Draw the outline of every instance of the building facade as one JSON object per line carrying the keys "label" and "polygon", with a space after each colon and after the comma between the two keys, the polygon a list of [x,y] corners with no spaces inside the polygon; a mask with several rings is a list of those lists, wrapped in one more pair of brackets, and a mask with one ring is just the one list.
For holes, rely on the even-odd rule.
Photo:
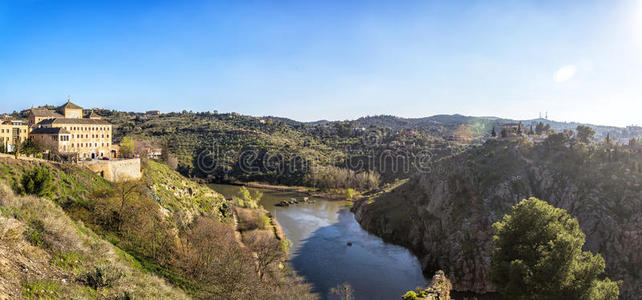
{"label": "building facade", "polygon": [[5,152],[12,152],[15,150],[16,146],[26,141],[28,137],[29,129],[27,125],[22,121],[18,120],[4,119],[0,121],[0,143]]}
{"label": "building facade", "polygon": [[111,151],[112,143],[112,125],[93,112],[87,117],[83,117],[83,109],[69,101],[66,104],[60,107],[55,111],[43,109],[31,109],[29,113],[29,127],[32,128],[29,136],[36,142],[48,150],[66,154],[77,154],[79,158],[86,159],[108,157],[115,157],[115,154]]}

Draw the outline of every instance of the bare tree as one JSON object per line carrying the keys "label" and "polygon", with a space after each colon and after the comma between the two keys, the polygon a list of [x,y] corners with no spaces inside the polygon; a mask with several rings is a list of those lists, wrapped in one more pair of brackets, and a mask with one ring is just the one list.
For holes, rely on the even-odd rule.
{"label": "bare tree", "polygon": [[271,267],[276,263],[280,262],[285,259],[286,254],[281,243],[273,234],[264,232],[264,231],[255,230],[245,234],[244,240],[246,240],[248,246],[256,255],[257,260],[256,269],[260,279],[265,280],[265,275],[269,272]]}

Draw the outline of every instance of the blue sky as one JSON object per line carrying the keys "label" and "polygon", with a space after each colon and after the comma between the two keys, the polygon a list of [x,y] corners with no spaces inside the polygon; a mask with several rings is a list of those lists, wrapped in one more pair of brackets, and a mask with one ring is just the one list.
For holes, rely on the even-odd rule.
{"label": "blue sky", "polygon": [[74,1],[2,0],[0,4],[0,113],[46,104],[61,104],[69,94],[73,101],[84,107],[102,107],[121,110],[203,111],[236,112],[258,116],[275,115],[306,121],[322,119],[353,119],[364,115],[391,114],[406,117],[418,117],[446,113],[527,119],[547,110],[551,119],[623,126],[642,123],[642,0],[612,1],[208,1]]}

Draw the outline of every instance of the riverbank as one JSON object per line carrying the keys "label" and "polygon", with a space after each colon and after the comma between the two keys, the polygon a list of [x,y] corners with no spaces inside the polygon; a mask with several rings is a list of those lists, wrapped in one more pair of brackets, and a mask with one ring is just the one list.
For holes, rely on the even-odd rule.
{"label": "riverbank", "polygon": [[[346,282],[353,287],[355,299],[397,299],[407,291],[426,284],[419,261],[411,252],[402,247],[386,243],[379,238],[362,230],[347,206],[353,202],[330,201],[326,198],[318,198],[299,191],[314,192],[306,188],[302,189],[295,187],[264,185],[243,185],[251,190],[261,190],[264,194],[259,204],[269,211],[268,215],[273,222],[274,235],[291,242],[288,253],[288,265],[298,275],[303,277],[312,287],[312,291],[318,294],[320,300],[337,299],[329,292],[333,288]],[[241,185],[233,185],[211,184],[210,187],[228,197],[236,195]],[[274,205],[285,199],[308,197],[315,201],[282,207]]]}
{"label": "riverbank", "polygon": [[244,186],[252,188],[268,190],[280,192],[289,192],[300,193],[305,194],[311,197],[325,198],[326,200],[341,201],[355,201],[360,199],[363,197],[359,194],[357,194],[351,199],[347,199],[345,190],[339,190],[321,191],[315,188],[299,186],[294,186],[274,185],[266,183],[256,182],[237,182],[239,181],[231,183],[234,185]]}

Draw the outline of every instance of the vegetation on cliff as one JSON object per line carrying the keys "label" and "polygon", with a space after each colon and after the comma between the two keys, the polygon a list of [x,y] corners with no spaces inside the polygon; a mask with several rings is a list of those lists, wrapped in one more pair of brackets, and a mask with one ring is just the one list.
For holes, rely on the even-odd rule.
{"label": "vegetation on cliff", "polygon": [[450,294],[452,287],[452,283],[446,277],[442,270],[438,270],[432,278],[430,285],[426,288],[419,287],[414,291],[409,291],[405,293],[402,297],[403,300],[421,300],[419,299],[428,300],[451,300]]}
{"label": "vegetation on cliff", "polygon": [[495,290],[490,277],[490,257],[493,249],[492,224],[510,211],[512,206],[524,198],[535,197],[544,199],[553,206],[567,210],[574,217],[578,219],[581,230],[587,234],[584,249],[603,255],[606,260],[605,274],[611,278],[623,282],[620,291],[623,299],[630,299],[642,293],[642,258],[637,253],[642,245],[642,153],[636,148],[614,144],[609,142],[587,144],[580,141],[569,131],[552,135],[541,143],[535,144],[527,140],[505,141],[489,141],[482,146],[474,147],[460,154],[440,160],[431,165],[430,171],[413,177],[403,184],[371,199],[360,201],[353,208],[357,219],[365,229],[382,236],[385,240],[408,246],[419,258],[426,273],[442,268],[452,281],[454,290],[483,293]]}

